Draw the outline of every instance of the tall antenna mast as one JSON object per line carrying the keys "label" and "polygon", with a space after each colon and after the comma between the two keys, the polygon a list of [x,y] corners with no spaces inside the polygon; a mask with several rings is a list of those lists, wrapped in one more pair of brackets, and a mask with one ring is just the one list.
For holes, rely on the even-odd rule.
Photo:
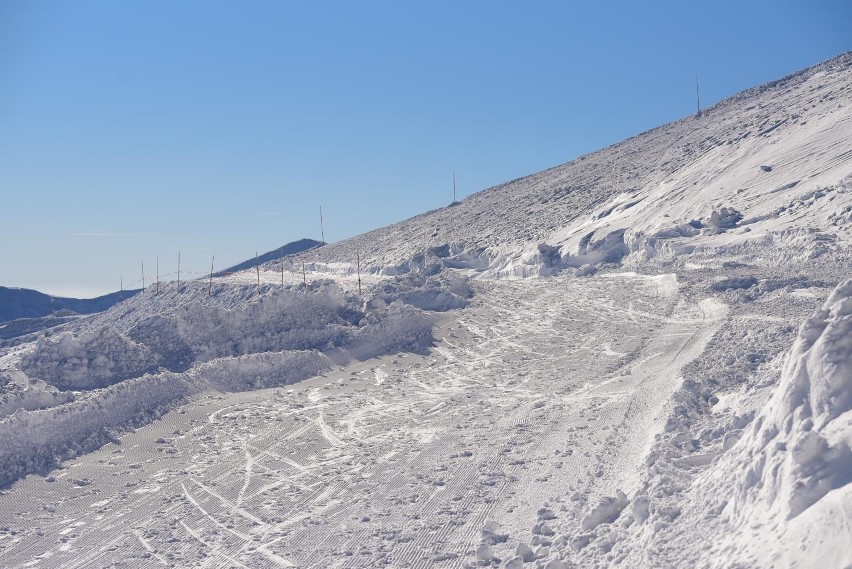
{"label": "tall antenna mast", "polygon": [[325,244],[324,233],[322,210],[321,205],[320,208],[320,213],[321,233],[321,240],[323,244]]}
{"label": "tall antenna mast", "polygon": [[697,107],[697,113],[701,114],[700,113],[700,104],[699,83],[699,79],[697,74],[696,76],[696,87]]}

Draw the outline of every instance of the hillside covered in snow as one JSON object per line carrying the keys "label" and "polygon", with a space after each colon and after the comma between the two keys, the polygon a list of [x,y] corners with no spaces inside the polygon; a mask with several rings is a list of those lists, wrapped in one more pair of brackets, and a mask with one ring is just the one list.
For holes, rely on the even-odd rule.
{"label": "hillside covered in snow", "polygon": [[815,567],[846,567],[852,556],[852,270],[852,52],[776,81],[745,91],[691,116],[548,170],[477,193],[456,204],[340,242],[268,259],[257,268],[147,290],[104,311],[0,349],[0,565],[11,567],[609,567]]}

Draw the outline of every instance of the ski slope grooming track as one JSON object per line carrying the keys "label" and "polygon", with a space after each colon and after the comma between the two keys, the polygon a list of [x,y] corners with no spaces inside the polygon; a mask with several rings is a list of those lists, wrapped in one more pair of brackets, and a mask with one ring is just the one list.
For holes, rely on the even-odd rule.
{"label": "ski slope grooming track", "polygon": [[679,369],[702,349],[725,310],[714,300],[690,306],[678,292],[674,276],[648,277],[627,273],[598,278],[479,282],[473,305],[438,323],[438,341],[430,357],[404,354],[358,363],[285,389],[229,394],[211,393],[114,443],[74,461],[52,483],[34,475],[19,482],[5,500],[0,525],[20,530],[2,541],[4,564],[22,568],[39,556],[39,565],[52,567],[123,566],[273,567],[468,566],[486,524],[495,523],[509,538],[505,547],[530,540],[537,511],[546,504],[564,506],[566,522],[602,496],[634,489],[636,472],[680,376]]}

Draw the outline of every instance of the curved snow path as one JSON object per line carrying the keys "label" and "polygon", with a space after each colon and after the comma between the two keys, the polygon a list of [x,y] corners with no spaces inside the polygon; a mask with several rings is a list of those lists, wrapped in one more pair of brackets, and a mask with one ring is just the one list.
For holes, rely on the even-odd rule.
{"label": "curved snow path", "polygon": [[448,314],[437,327],[438,343],[430,356],[398,355],[360,363],[287,389],[207,396],[123,438],[121,446],[109,445],[56,473],[55,483],[35,475],[18,482],[0,501],[0,525],[17,531],[0,539],[0,562],[7,567],[165,566],[222,567],[365,567],[370,566],[461,567],[471,563],[484,524],[494,521],[509,540],[493,548],[504,560],[519,542],[529,543],[537,510],[548,503],[560,528],[574,528],[599,497],[633,490],[647,446],[661,428],[682,367],[700,353],[726,313],[724,307],[709,300],[690,306],[678,293],[674,276],[652,277],[624,274],[587,279],[562,278],[477,283],[478,293],[469,309]]}

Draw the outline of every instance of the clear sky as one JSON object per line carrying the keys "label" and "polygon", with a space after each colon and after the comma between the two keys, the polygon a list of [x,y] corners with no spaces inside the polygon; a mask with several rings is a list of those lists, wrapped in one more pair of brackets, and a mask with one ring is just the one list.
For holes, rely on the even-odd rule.
{"label": "clear sky", "polygon": [[446,1],[116,1],[0,0],[0,285],[34,288],[57,295],[94,296],[139,281],[143,258],[149,281],[158,255],[161,274],[173,272],[181,249],[184,270],[204,272],[214,254],[219,269],[302,237],[320,238],[319,207],[323,207],[326,241],[337,241],[450,203],[451,173],[455,169],[460,197],[569,160],[695,111],[695,74],[700,76],[702,102],[708,104],[852,49],[852,2],[846,0],[670,2]]}

